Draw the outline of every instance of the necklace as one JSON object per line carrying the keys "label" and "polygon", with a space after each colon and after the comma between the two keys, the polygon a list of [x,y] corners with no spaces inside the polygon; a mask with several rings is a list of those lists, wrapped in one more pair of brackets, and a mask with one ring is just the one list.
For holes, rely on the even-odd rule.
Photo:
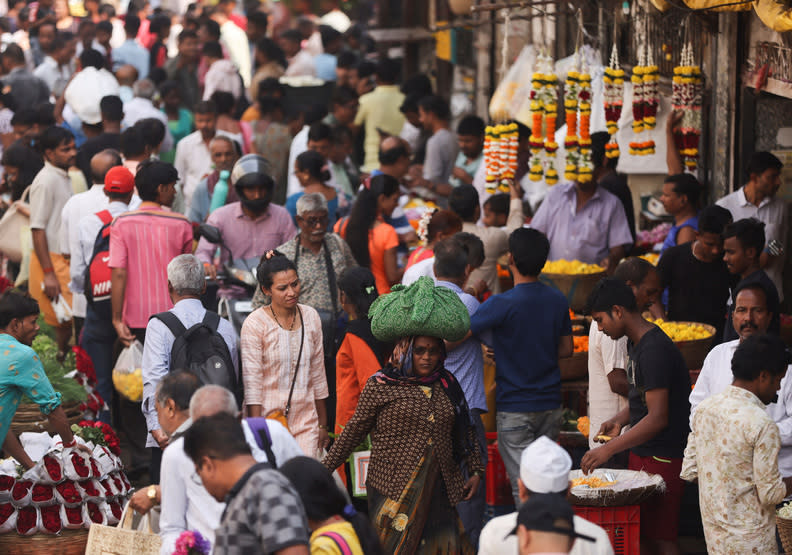
{"label": "necklace", "polygon": [[[273,316],[273,317],[278,325],[283,329],[287,329],[286,327],[281,324],[272,306],[273,305],[270,305],[270,309]],[[291,323],[288,329],[288,331],[292,331],[294,327],[296,320],[296,310],[293,315]]]}

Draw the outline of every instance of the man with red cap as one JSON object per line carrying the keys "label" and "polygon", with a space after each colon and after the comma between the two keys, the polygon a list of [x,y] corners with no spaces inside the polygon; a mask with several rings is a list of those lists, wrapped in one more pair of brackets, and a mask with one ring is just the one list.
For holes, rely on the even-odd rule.
{"label": "man with red cap", "polygon": [[[109,256],[109,225],[115,217],[134,208],[141,201],[134,192],[135,184],[134,177],[128,169],[119,164],[109,169],[104,176],[103,192],[108,202],[106,209],[82,218],[78,225],[79,248],[72,252],[71,266],[72,270],[72,283],[84,291],[89,284],[88,300],[81,344],[91,358],[96,372],[98,392],[109,406],[111,402],[113,389],[111,377],[113,361],[112,354],[117,335],[112,323],[112,312],[110,302],[110,269],[107,264]],[[109,412],[103,409],[98,416],[100,420],[110,424]]]}

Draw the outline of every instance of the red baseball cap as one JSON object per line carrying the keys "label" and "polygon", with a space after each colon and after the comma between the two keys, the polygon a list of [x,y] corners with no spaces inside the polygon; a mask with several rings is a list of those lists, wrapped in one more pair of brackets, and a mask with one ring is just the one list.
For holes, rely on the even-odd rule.
{"label": "red baseball cap", "polygon": [[105,192],[122,193],[129,193],[135,188],[135,182],[133,174],[124,166],[115,166],[110,169],[105,176],[104,185]]}

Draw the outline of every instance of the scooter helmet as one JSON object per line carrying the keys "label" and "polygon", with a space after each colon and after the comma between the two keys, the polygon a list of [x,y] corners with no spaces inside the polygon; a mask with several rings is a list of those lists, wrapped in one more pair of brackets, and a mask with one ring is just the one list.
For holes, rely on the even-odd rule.
{"label": "scooter helmet", "polygon": [[[275,184],[271,175],[271,165],[264,157],[254,154],[249,154],[240,158],[235,164],[231,172],[230,179],[243,206],[256,213],[262,213],[267,207],[271,200]],[[253,200],[248,200],[241,190],[254,187],[264,187],[267,191],[266,197]]]}

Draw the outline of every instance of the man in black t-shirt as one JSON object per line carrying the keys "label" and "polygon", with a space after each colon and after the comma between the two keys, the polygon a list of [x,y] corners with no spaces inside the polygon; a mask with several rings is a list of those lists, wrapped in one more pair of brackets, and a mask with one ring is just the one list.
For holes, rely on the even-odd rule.
{"label": "man in black t-shirt", "polygon": [[739,334],[735,331],[732,321],[732,316],[736,300],[735,291],[739,289],[741,285],[751,283],[759,283],[767,293],[767,308],[774,314],[767,332],[778,335],[780,333],[779,296],[775,284],[760,266],[760,257],[765,246],[765,240],[764,223],[754,218],[745,218],[737,221],[727,226],[723,232],[724,244],[724,259],[729,271],[739,279],[737,286],[731,289],[727,305],[727,316],[723,334],[723,341],[727,342],[738,338]]}
{"label": "man in black t-shirt", "polygon": [[[690,379],[687,367],[679,350],[662,330],[642,317],[631,288],[622,281],[614,278],[605,278],[599,282],[589,298],[587,309],[601,331],[615,340],[625,336],[629,339],[627,370],[629,385],[629,406],[602,425],[596,438],[603,446],[589,451],[582,459],[581,468],[586,475],[617,454],[629,449],[629,469],[661,475],[667,484],[665,494],[655,496],[641,505],[641,543],[651,545],[655,552],[664,553],[678,552],[677,540],[680,508],[684,484],[679,477],[688,431]],[[620,436],[621,429],[629,423],[630,429]]]}
{"label": "man in black t-shirt", "polygon": [[694,242],[668,248],[663,254],[658,264],[658,269],[663,287],[668,291],[668,301],[666,309],[668,319],[674,321],[691,321],[709,324],[716,328],[716,339],[720,338],[724,327],[726,312],[724,304],[728,300],[730,287],[734,285],[734,280],[730,275],[725,262],[722,260],[723,246],[722,232],[731,221],[731,214],[725,209],[719,206],[713,205],[702,210],[699,216],[699,226]]}

